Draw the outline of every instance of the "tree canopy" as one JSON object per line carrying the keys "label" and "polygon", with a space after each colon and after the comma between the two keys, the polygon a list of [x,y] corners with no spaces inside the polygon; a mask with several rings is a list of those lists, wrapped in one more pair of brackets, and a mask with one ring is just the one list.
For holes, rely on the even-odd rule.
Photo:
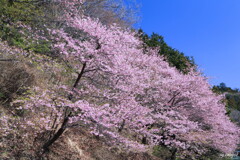
{"label": "tree canopy", "polygon": [[184,73],[186,73],[188,72],[190,68],[196,67],[193,57],[189,57],[184,55],[185,54],[169,46],[164,40],[163,36],[160,35],[156,33],[152,33],[152,35],[150,36],[145,33],[140,29],[139,31],[141,39],[143,40],[145,47],[151,47],[155,48],[158,47],[160,48],[159,53],[159,54],[164,56],[171,66],[175,67],[180,71]]}

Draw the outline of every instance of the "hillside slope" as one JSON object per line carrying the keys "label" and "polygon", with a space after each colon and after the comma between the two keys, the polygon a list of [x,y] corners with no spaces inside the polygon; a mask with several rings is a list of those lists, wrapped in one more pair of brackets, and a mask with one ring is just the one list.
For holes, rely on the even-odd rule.
{"label": "hillside slope", "polygon": [[[46,159],[158,159],[214,159],[223,153],[229,154],[235,149],[239,139],[239,128],[227,117],[222,95],[214,94],[205,77],[193,67],[186,73],[182,73],[174,67],[170,66],[163,56],[159,55],[159,48],[146,47],[136,31],[118,26],[117,24],[107,25],[102,24],[99,20],[88,17],[79,12],[79,6],[83,5],[77,1],[64,1],[64,3],[50,3],[56,7],[61,7],[61,14],[56,17],[61,19],[58,25],[40,23],[39,25],[11,20],[21,35],[16,39],[13,34],[5,36],[13,39],[5,39],[6,43],[1,40],[0,47],[0,64],[2,69],[0,79],[0,99],[1,103],[0,126],[0,136],[1,158],[8,159],[35,159],[39,158]],[[4,23],[5,28],[10,26]]]}

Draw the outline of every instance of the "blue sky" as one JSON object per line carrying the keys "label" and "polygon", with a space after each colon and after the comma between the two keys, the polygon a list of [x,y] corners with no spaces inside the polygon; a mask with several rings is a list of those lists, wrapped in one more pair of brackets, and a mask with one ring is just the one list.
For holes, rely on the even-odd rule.
{"label": "blue sky", "polygon": [[166,42],[171,46],[186,54],[184,55],[193,56],[200,69],[204,72],[206,76],[210,77],[210,83],[214,85],[223,82],[229,86],[235,88],[240,88],[240,0],[138,0],[141,4],[141,12],[142,18],[139,26],[147,33],[150,34],[154,32],[164,36]]}

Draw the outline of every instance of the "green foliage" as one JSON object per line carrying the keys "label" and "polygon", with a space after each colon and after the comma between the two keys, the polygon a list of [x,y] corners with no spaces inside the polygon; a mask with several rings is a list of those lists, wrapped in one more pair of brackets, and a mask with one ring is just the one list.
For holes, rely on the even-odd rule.
{"label": "green foliage", "polygon": [[218,159],[220,160],[232,160],[232,157],[226,157],[228,156]]}
{"label": "green foliage", "polygon": [[240,90],[238,89],[233,89],[230,87],[226,87],[228,86],[224,83],[220,83],[219,85],[213,86],[212,90],[213,90],[214,93],[219,94],[224,94],[225,92],[225,100],[224,100],[226,104],[226,110],[228,115],[230,115],[232,109],[234,109],[240,111]]}
{"label": "green foliage", "polygon": [[44,13],[43,8],[39,5],[35,3],[29,3],[25,0],[24,2],[19,1],[11,3],[10,4],[8,0],[0,0],[0,38],[5,41],[7,41],[9,45],[14,46],[16,46],[25,50],[32,51],[43,54],[49,53],[51,50],[51,42],[49,41],[33,38],[29,30],[18,24],[21,24],[26,25],[33,28],[40,25],[44,25],[43,21],[42,23]]}
{"label": "green foliage", "polygon": [[140,29],[139,32],[141,36],[141,38],[145,44],[147,46],[144,46],[145,48],[150,47],[159,47],[160,49],[160,50],[159,54],[165,56],[166,60],[168,61],[170,65],[175,67],[180,71],[184,73],[187,73],[191,67],[197,66],[196,65],[193,58],[194,57],[190,57],[183,55],[185,54],[181,52],[167,45],[167,44],[164,40],[163,36],[162,36],[158,34],[154,33],[150,36],[145,33]]}
{"label": "green foliage", "polygon": [[11,26],[7,24],[4,24],[2,27],[1,31],[0,32],[0,38],[3,40],[8,42],[10,46],[11,45],[14,45],[24,49],[26,47],[26,43],[25,45],[23,37],[20,33],[14,26]]}
{"label": "green foliage", "polygon": [[152,154],[157,157],[164,159],[170,159],[172,156],[172,154],[169,148],[166,148],[168,147],[157,145],[159,146],[154,146],[153,149],[153,153]]}
{"label": "green foliage", "polygon": [[[32,39],[27,37],[27,31],[26,31],[22,28],[20,29],[16,29],[16,27],[7,25],[5,25],[2,28],[1,32],[0,30],[0,38],[5,41],[7,41],[10,46],[16,46],[25,50],[32,51],[43,54],[49,53],[51,50],[51,43],[50,41],[42,40],[37,39],[37,40]],[[25,31],[25,35],[24,32],[24,30]]]}
{"label": "green foliage", "polygon": [[38,17],[42,16],[43,14],[41,7],[41,6],[38,5],[30,2],[32,0],[16,1],[11,2],[13,3],[8,3],[11,1],[9,0],[0,0],[0,17],[2,21],[2,23],[13,23],[19,21],[23,21],[26,23],[30,24],[34,24],[34,20]]}
{"label": "green foliage", "polygon": [[233,94],[238,93],[240,92],[240,90],[238,89],[233,89],[229,87],[227,87],[225,83],[220,83],[219,85],[213,86],[212,91],[213,89],[213,92],[220,94],[225,93],[225,92]]}
{"label": "green foliage", "polygon": [[226,94],[227,106],[227,107],[235,109],[240,110],[240,94]]}
{"label": "green foliage", "polygon": [[0,92],[0,99],[5,98],[5,95],[4,94]]}
{"label": "green foliage", "polygon": [[29,50],[31,50],[37,53],[43,53],[41,54],[48,53],[51,51],[51,43],[48,41],[44,40],[40,40],[36,43],[32,43],[29,47]]}
{"label": "green foliage", "polygon": [[233,89],[229,87],[227,87],[225,83],[220,83],[220,85],[215,86],[214,85],[212,89],[214,93],[221,94],[225,93],[225,96],[226,106],[228,113],[230,113],[230,109],[235,109],[240,111],[240,93],[239,89]]}
{"label": "green foliage", "polygon": [[223,160],[223,157],[221,157],[221,152],[220,152],[217,150],[213,148],[211,148],[209,147],[207,152],[204,152],[206,153],[201,155],[196,159],[201,160]]}

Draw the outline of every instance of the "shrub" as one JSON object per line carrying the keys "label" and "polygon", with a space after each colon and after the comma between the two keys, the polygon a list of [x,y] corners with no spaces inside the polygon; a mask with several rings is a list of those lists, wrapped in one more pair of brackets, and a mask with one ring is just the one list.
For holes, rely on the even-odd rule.
{"label": "shrub", "polygon": [[19,62],[9,61],[11,62],[1,62],[0,60],[0,69],[1,67],[0,74],[0,100],[3,101],[11,102],[13,98],[17,98],[15,97],[21,95],[26,91],[26,87],[31,86],[34,82],[34,75],[31,73],[29,71],[27,67]]}

